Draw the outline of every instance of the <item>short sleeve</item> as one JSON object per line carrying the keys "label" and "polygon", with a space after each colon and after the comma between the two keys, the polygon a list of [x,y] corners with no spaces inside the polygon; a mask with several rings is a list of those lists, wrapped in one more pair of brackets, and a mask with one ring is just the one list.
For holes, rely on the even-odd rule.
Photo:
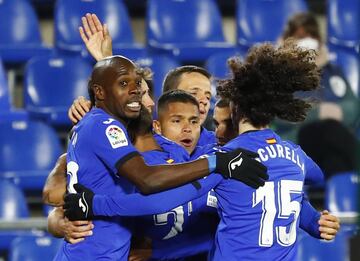
{"label": "short sleeve", "polygon": [[108,167],[116,173],[119,166],[134,156],[139,154],[129,139],[127,132],[124,126],[120,122],[116,121],[111,121],[109,124],[108,121],[102,121],[92,127],[91,131],[92,139],[91,143],[93,147],[94,152],[98,158],[104,162]]}

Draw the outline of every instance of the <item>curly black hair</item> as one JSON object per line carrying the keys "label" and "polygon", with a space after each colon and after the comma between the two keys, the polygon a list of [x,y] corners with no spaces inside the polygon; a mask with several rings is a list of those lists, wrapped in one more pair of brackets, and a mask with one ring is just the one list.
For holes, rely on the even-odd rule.
{"label": "curly black hair", "polygon": [[218,95],[223,98],[228,99],[232,102],[233,116],[234,123],[244,120],[250,123],[257,128],[267,126],[275,117],[293,122],[304,121],[307,112],[311,107],[310,102],[293,96],[296,91],[311,91],[317,89],[320,83],[319,71],[315,63],[315,52],[312,50],[307,50],[297,47],[293,41],[289,40],[279,47],[275,47],[268,43],[253,47],[243,63],[236,57],[230,58],[228,62],[233,75],[230,79],[219,80],[217,89]]}

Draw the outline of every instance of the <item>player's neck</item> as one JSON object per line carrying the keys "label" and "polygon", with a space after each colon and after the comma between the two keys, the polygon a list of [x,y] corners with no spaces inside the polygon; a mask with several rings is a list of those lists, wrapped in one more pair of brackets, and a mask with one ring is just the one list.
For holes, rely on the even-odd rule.
{"label": "player's neck", "polygon": [[153,150],[158,150],[162,148],[158,145],[158,144],[154,138],[152,133],[148,133],[150,134],[140,135],[135,138],[134,145],[139,152],[143,152]]}
{"label": "player's neck", "polygon": [[266,128],[269,126],[266,126],[258,128],[254,126],[250,123],[244,120],[240,120],[238,127],[239,131],[239,135],[246,132],[250,131],[261,130]]}

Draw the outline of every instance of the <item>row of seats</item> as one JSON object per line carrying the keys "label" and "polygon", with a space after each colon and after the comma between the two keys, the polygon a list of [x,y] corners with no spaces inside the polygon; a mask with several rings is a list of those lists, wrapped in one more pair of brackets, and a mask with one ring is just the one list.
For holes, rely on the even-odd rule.
{"label": "row of seats", "polygon": [[[222,18],[215,0],[148,0],[147,5],[146,22],[147,46],[154,53],[170,53],[182,61],[204,60],[215,52],[234,49],[235,45],[226,42],[222,26]],[[54,23],[55,27],[55,46],[57,51],[68,52],[81,52],[85,49],[78,32],[78,27],[81,23],[81,16],[88,12],[96,13],[103,22],[108,24],[110,32],[113,38],[113,46],[116,51],[132,58],[142,55],[145,48],[135,42],[127,10],[122,0],[57,0],[55,7]],[[280,35],[287,20],[294,13],[308,10],[305,0],[237,0],[236,17],[238,45],[244,50],[257,43],[265,41],[276,41]],[[5,62],[14,62],[25,61],[34,55],[48,53],[51,49],[42,45],[39,29],[38,20],[28,0],[1,0],[0,5],[0,14],[2,21],[0,28],[3,35],[0,39],[0,55]],[[341,1],[337,0],[328,0],[329,41],[333,44],[354,48],[358,47],[360,40],[360,29],[358,25],[360,21],[360,2],[356,0]]]}
{"label": "row of seats", "polygon": [[[25,120],[29,117],[42,120],[54,126],[68,126],[71,124],[67,116],[67,110],[75,98],[81,95],[87,97],[87,82],[91,73],[92,65],[88,60],[77,56],[48,55],[44,56],[35,57],[28,62],[25,70],[24,85],[24,105],[25,111],[19,110],[15,110],[11,105],[11,97],[3,68],[0,60],[0,122],[4,122],[10,120]],[[351,87],[355,94],[359,94],[360,84],[360,56],[355,51],[348,48],[338,47],[332,47],[333,61],[341,67]],[[134,60],[142,66],[151,68],[154,72],[154,94],[156,101],[162,92],[162,82],[167,72],[172,69],[180,66],[180,62],[172,57],[165,55],[157,55],[149,56],[147,55],[138,57]],[[231,51],[221,52],[214,54],[206,61],[205,66],[215,78],[221,78],[229,75],[229,70],[226,62],[228,58],[235,55],[243,57],[244,53],[239,50],[235,51]]]}

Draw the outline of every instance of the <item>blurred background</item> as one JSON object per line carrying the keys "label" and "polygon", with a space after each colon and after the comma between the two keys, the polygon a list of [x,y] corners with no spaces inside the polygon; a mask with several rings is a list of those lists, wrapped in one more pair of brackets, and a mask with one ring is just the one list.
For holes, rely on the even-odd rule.
{"label": "blurred background", "polygon": [[[306,189],[311,202],[318,210],[327,209],[341,218],[342,227],[336,239],[331,242],[322,242],[302,233],[298,238],[300,243],[299,260],[360,260],[358,232],[359,194],[359,168],[360,158],[358,141],[360,137],[360,0],[144,0],[0,0],[0,260],[38,260],[51,260],[61,241],[46,234],[46,215],[52,208],[41,203],[41,191],[47,176],[60,154],[66,151],[67,134],[72,125],[67,116],[67,111],[75,98],[81,95],[87,97],[87,81],[95,61],[89,55],[78,33],[81,17],[87,13],[96,13],[103,23],[107,23],[113,40],[114,53],[127,56],[143,66],[150,67],[154,72],[154,98],[160,97],[163,78],[169,70],[181,65],[193,64],[205,67],[213,76],[214,80],[228,76],[227,59],[235,55],[243,59],[251,46],[267,41],[278,45],[289,36],[295,38],[299,46],[316,50],[318,55],[316,61],[321,70],[322,84],[321,90],[310,95],[315,98],[314,107],[303,124],[290,124],[276,120],[272,126],[282,137],[299,143],[309,156],[317,162],[324,172],[326,179],[324,183],[308,185]],[[212,103],[216,101],[215,82]],[[208,128],[212,128],[210,110]]]}

